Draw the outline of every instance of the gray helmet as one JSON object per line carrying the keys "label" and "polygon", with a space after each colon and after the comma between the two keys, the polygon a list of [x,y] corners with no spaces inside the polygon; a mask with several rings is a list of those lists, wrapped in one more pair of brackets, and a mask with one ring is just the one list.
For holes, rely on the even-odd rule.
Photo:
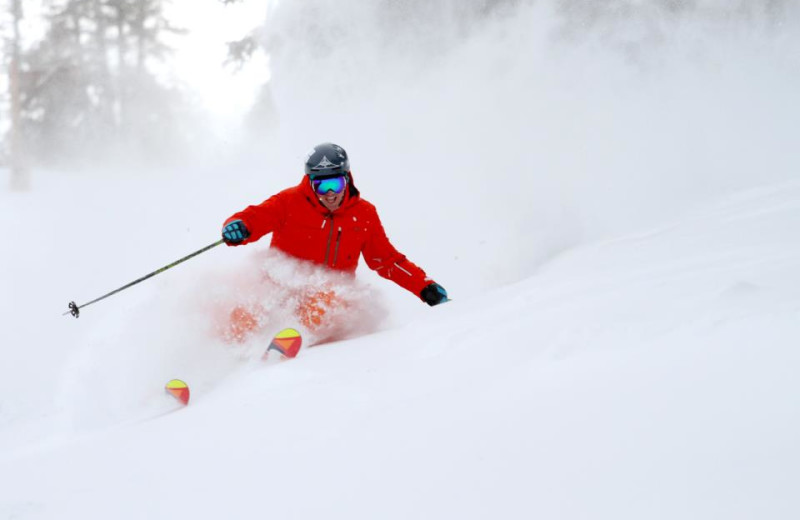
{"label": "gray helmet", "polygon": [[314,177],[340,175],[347,174],[351,171],[348,157],[346,151],[341,147],[332,143],[323,143],[315,147],[308,157],[305,164],[305,174]]}

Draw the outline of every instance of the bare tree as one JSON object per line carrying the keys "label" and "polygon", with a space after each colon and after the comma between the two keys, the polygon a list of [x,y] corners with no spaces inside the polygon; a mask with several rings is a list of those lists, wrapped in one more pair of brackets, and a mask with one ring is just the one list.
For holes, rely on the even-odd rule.
{"label": "bare tree", "polygon": [[77,166],[122,156],[130,163],[145,158],[165,157],[171,153],[170,145],[181,141],[187,126],[181,120],[188,110],[179,91],[160,82],[151,71],[151,65],[165,58],[169,51],[163,40],[165,33],[180,33],[163,15],[164,0],[51,0],[45,21],[48,29],[43,39],[23,54],[22,59],[25,69],[20,86],[22,136],[38,163],[55,166]]}

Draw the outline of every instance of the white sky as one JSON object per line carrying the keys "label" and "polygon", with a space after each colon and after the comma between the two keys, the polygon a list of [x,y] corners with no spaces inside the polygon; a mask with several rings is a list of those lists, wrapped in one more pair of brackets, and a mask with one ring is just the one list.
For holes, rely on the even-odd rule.
{"label": "white sky", "polygon": [[225,42],[240,39],[265,22],[269,0],[246,0],[242,3],[225,6],[218,0],[173,0],[168,8],[167,15],[174,24],[190,31],[187,35],[177,38],[172,44],[175,49],[173,69],[176,76],[195,90],[208,111],[217,116],[237,117],[245,112],[251,105],[257,88],[268,80],[267,60],[263,53],[257,53],[252,61],[236,74],[231,67],[222,67],[228,51]]}

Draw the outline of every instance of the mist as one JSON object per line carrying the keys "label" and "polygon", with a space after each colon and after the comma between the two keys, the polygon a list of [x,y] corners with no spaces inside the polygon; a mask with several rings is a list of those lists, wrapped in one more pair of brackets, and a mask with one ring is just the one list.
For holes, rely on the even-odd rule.
{"label": "mist", "polygon": [[[649,227],[692,208],[694,204],[736,189],[793,177],[800,163],[796,150],[800,79],[798,11],[791,3],[715,2],[447,2],[340,2],[280,2],[259,35],[270,56],[272,92],[280,127],[275,147],[281,160],[266,159],[263,171],[299,171],[303,152],[319,141],[336,141],[350,152],[356,180],[366,198],[378,203],[399,243],[412,234],[427,247],[415,253],[442,270],[452,260],[469,263],[476,249],[492,249],[494,258],[488,265],[472,265],[477,278],[459,281],[479,289],[529,276],[543,261],[578,243]],[[529,239],[520,244],[519,230]]]}

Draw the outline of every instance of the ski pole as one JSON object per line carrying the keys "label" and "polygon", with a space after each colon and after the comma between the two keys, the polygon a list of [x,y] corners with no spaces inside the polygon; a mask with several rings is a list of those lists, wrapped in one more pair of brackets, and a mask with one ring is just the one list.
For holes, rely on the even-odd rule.
{"label": "ski pole", "polygon": [[109,297],[133,286],[182,263],[223,243],[225,241],[221,239],[209,245],[182,258],[157,270],[104,295],[89,302],[79,306],[73,301],[68,304],[69,310],[61,315],[72,314],[75,318],[79,317],[81,309]]}

